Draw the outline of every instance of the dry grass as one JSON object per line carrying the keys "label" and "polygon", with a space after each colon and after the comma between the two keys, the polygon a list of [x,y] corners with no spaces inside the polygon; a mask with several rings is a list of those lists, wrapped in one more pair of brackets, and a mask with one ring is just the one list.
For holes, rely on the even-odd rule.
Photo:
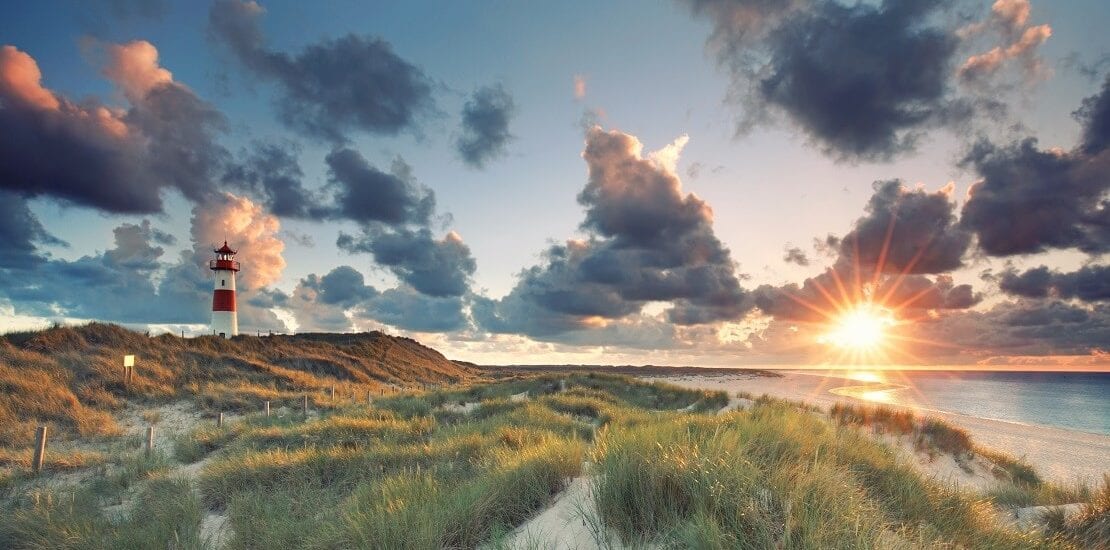
{"label": "dry grass", "polygon": [[[152,337],[113,325],[96,323],[75,327],[57,327],[41,331],[12,333],[0,337],[0,447],[24,448],[32,443],[35,426],[48,424],[53,438],[61,438],[116,435],[119,431],[110,413],[129,401],[156,403],[185,397],[194,398],[203,411],[256,411],[264,399],[292,406],[306,393],[311,394],[315,407],[333,407],[347,401],[415,385],[455,383],[475,378],[476,371],[445,359],[442,355],[409,339],[388,336],[381,333],[258,337],[240,336],[230,340],[208,337],[184,339],[171,335]],[[137,357],[133,382],[124,384],[121,357],[130,354]],[[335,386],[338,398],[332,401],[326,391]]]}

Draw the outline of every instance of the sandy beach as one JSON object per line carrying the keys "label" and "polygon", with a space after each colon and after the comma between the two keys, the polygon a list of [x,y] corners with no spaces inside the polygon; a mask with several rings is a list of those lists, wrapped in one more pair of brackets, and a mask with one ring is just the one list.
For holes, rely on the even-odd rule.
{"label": "sandy beach", "polygon": [[[1062,483],[1083,479],[1094,482],[1100,480],[1103,473],[1110,473],[1110,436],[1046,426],[1003,421],[938,411],[915,409],[919,414],[936,416],[967,430],[978,445],[1027,459],[1047,479]],[[777,397],[803,401],[825,407],[839,401],[860,402],[855,398],[830,392],[835,389],[866,384],[857,380],[807,373],[783,372],[781,377],[775,377],[738,374],[706,376],[694,375],[655,377],[651,378],[684,386],[704,389],[725,390],[732,394],[739,391],[749,392],[756,396],[766,394]]]}

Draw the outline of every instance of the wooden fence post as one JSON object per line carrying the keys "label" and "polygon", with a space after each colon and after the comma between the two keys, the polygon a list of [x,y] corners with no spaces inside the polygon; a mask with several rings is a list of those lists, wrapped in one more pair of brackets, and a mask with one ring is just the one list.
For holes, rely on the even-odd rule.
{"label": "wooden fence post", "polygon": [[330,387],[330,398],[333,402],[335,399],[335,387],[334,385]]}
{"label": "wooden fence post", "polygon": [[217,421],[217,425],[218,429],[223,427],[224,419],[224,414],[225,413],[222,412],[218,413]]}
{"label": "wooden fence post", "polygon": [[371,404],[372,402],[372,392],[371,390],[367,390],[367,404]]}
{"label": "wooden fence post", "polygon": [[265,416],[268,417],[271,415],[270,400],[269,402],[268,400],[264,402],[264,408]]}
{"label": "wooden fence post", "polygon": [[45,457],[47,433],[47,426],[43,425],[36,428],[36,442],[33,455],[32,466],[33,472],[37,474],[41,471]]}
{"label": "wooden fence post", "polygon": [[154,426],[148,426],[146,430],[145,455],[149,457],[152,454],[154,446]]}
{"label": "wooden fence post", "polygon": [[308,416],[309,400],[308,396],[307,394],[303,396],[302,409],[303,414],[306,418]]}

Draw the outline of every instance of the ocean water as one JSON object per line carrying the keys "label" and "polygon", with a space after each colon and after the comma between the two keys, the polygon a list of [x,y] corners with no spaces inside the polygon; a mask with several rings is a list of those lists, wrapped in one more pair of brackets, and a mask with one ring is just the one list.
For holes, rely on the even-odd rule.
{"label": "ocean water", "polygon": [[1110,373],[1011,372],[925,371],[886,371],[875,373],[875,380],[866,374],[859,385],[842,394],[871,401],[913,406],[1011,422],[1046,425],[1094,433],[1110,435]]}

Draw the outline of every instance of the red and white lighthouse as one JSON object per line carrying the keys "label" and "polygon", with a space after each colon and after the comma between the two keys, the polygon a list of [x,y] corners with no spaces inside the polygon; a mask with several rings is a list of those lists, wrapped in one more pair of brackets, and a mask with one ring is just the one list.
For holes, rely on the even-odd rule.
{"label": "red and white lighthouse", "polygon": [[229,338],[238,334],[238,327],[236,305],[236,274],[240,269],[240,263],[232,258],[238,252],[231,249],[225,241],[222,247],[214,250],[217,256],[215,260],[210,260],[209,267],[214,273],[214,292],[212,306],[212,318],[211,325],[213,333],[225,338]]}

